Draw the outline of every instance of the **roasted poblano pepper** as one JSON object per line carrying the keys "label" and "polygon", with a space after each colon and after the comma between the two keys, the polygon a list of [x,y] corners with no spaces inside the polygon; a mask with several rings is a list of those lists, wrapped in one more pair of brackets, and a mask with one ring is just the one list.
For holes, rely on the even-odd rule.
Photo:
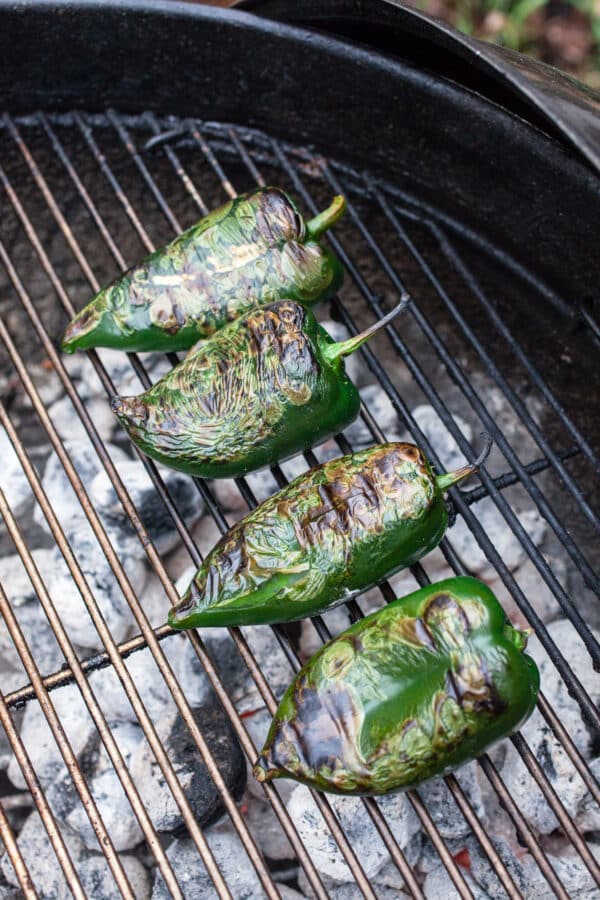
{"label": "roasted poblano pepper", "polygon": [[208,554],[183,598],[169,613],[169,623],[176,628],[241,625],[284,622],[314,615],[345,601],[393,573],[416,562],[434,548],[443,536],[449,520],[442,492],[475,472],[477,464],[435,477],[421,449],[409,443],[387,443],[334,460],[309,470],[256,508],[229,531]]}
{"label": "roasted poblano pepper", "polygon": [[150,255],[102,290],[69,324],[62,342],[62,350],[67,353],[94,347],[110,347],[127,351],[184,350],[213,333],[251,308],[285,298],[311,303],[330,297],[340,288],[343,275],[341,264],[327,247],[319,243],[319,237],[344,213],[344,197],[336,196],[330,207],[308,222],[304,222],[292,200],[280,189],[269,187],[238,196],[208,215],[169,244]]}
{"label": "roasted poblano pepper", "polygon": [[369,329],[345,341],[335,344],[308,309],[294,301],[280,301],[263,308],[255,308],[215,334],[144,394],[131,397],[114,397],[111,406],[137,446],[150,456],[174,468],[205,478],[239,476],[269,464],[274,464],[316,444],[348,426],[358,416],[360,395],[345,373],[343,359],[399,313],[408,302],[405,297],[395,309]]}
{"label": "roasted poblano pepper", "polygon": [[539,673],[533,659],[524,653],[527,634],[512,628],[494,594],[484,585],[471,577],[459,577],[430,585],[362,619],[324,647],[301,669],[281,700],[253,774],[262,782],[285,776],[324,791],[346,794],[378,794],[409,789],[436,775],[446,774],[484,752],[493,742],[516,731],[533,711],[539,687]]}

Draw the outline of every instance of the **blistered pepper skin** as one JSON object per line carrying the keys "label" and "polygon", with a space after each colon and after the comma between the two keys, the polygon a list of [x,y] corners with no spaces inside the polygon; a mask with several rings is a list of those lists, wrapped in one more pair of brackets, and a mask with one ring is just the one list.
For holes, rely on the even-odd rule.
{"label": "blistered pepper skin", "polygon": [[337,459],[309,470],[263,503],[233,527],[208,554],[184,597],[169,613],[169,624],[179,629],[203,626],[225,626],[287,622],[316,614],[337,605],[397,571],[418,561],[439,543],[447,527],[447,512],[442,491],[473,472],[474,467],[466,467],[454,473],[435,476],[421,450],[410,443],[387,443]]}
{"label": "blistered pepper skin", "polygon": [[433,776],[444,775],[483,753],[491,744],[517,730],[533,711],[539,688],[539,673],[534,661],[523,652],[527,636],[511,626],[495,596],[485,585],[470,577],[457,577],[426,587],[362,619],[324,647],[301,669],[281,700],[253,774],[262,782],[285,776],[325,792],[376,795],[413,788]]}
{"label": "blistered pepper skin", "polygon": [[317,239],[344,211],[344,199],[336,196],[330,208],[308,223],[304,222],[292,200],[280,189],[269,187],[238,196],[207,216],[164,247],[151,254],[99,292],[69,324],[60,347],[66,353],[97,347],[109,347],[126,351],[186,350],[200,339],[207,337],[251,308],[286,298],[309,304],[331,297],[341,286],[343,270],[336,256]]}
{"label": "blistered pepper skin", "polygon": [[350,425],[360,409],[360,395],[345,373],[343,358],[376,331],[395,311],[361,334],[340,343],[334,343],[308,308],[288,300],[252,310],[205,341],[172,371],[141,396],[112,398],[112,408],[132,439],[143,452],[165,464],[198,477],[211,478],[240,476],[267,465],[272,465],[317,444]]}

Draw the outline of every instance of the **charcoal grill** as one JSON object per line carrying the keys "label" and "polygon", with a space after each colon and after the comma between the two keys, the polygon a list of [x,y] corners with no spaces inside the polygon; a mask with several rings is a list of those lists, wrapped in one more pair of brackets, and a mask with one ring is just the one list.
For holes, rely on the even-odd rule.
{"label": "charcoal grill", "polygon": [[[124,659],[148,646],[198,749],[267,897],[279,896],[274,876],[240,807],[229,792],[163,649],[170,628],[153,628],[60,437],[29,372],[30,361],[46,357],[58,375],[164,590],[165,611],[176,599],[176,590],[141,520],[55,345],[68,318],[100,284],[237,192],[257,184],[276,183],[292,191],[310,214],[333,192],[347,194],[350,212],[330,239],[347,270],[347,285],[330,314],[354,332],[381,314],[405,288],[415,300],[407,317],[361,353],[407,430],[441,469],[440,460],[405,399],[406,384],[430,405],[467,459],[474,459],[479,443],[467,441],[456,420],[460,409],[493,436],[498,450],[474,489],[451,492],[452,504],[537,636],[593,733],[598,734],[600,717],[588,684],[582,684],[478,518],[478,501],[490,496],[564,616],[570,620],[597,670],[600,648],[578,600],[597,589],[598,490],[597,351],[600,329],[596,322],[600,189],[592,158],[568,143],[561,128],[497,86],[491,100],[460,84],[460,67],[439,51],[446,73],[423,61],[428,34],[405,41],[400,59],[369,34],[324,35],[239,12],[223,12],[168,3],[1,4],[0,71],[5,113],[0,126],[1,238],[3,372],[21,383],[52,448],[59,458],[140,631],[127,642],[116,644],[42,485],[34,457],[8,400],[0,405],[0,419],[106,649],[88,659],[76,653],[15,515],[0,492],[1,515],[64,655],[65,664],[56,672],[40,673],[8,592],[0,588],[0,610],[28,675],[22,687],[0,696],[0,719],[73,896],[84,896],[78,872],[19,735],[15,718],[26,703],[40,703],[115,880],[115,896],[134,894],[54,706],[52,691],[76,683],[143,831],[149,854],[174,898],[182,895],[175,872],[86,676],[94,670],[114,666],[219,897],[231,897],[230,872],[219,869]],[[531,777],[531,791],[541,791],[568,841],[589,870],[590,886],[600,883],[599,862],[524,737],[510,738]],[[556,897],[569,896],[538,837],[512,797],[490,755],[477,764]],[[444,782],[496,875],[498,890],[513,898],[523,894],[458,781],[451,775]],[[305,846],[275,784],[263,788],[315,897],[328,897],[322,876]],[[566,589],[518,518],[522,497],[538,510],[573,571]],[[417,790],[407,798],[461,898],[474,896],[460,861],[453,856]],[[247,721],[238,711],[198,633],[189,638],[249,760],[257,756]],[[362,895],[378,895],[327,797],[315,794],[316,804]],[[600,792],[592,770],[542,690],[538,708],[596,803]],[[422,888],[375,799],[364,799],[365,808],[411,896],[423,897]],[[201,561],[201,552],[153,462],[142,460],[193,564]],[[25,896],[37,896],[6,811],[0,806],[0,834]],[[231,629],[232,637],[270,713],[277,701],[241,629]],[[210,483],[189,479],[222,533],[228,525]],[[294,629],[274,628],[292,673],[300,665]],[[441,549],[449,571],[465,571],[450,532]],[[89,354],[108,397],[117,389],[97,353]],[[499,422],[484,392],[490,385],[510,413]],[[375,442],[386,437],[365,405],[360,413]],[[142,356],[128,358],[144,389],[150,382]],[[257,502],[249,483],[241,478],[236,484],[249,509]],[[417,586],[429,582],[428,560],[411,570]],[[312,621],[320,639],[328,639],[327,625],[318,617]],[[275,485],[287,482],[282,467],[272,470]],[[360,600],[349,605],[350,620],[361,615]],[[352,449],[342,434],[336,438],[341,453]],[[528,451],[514,449],[519,434],[527,440]],[[394,597],[390,584],[382,584],[384,601]],[[580,105],[592,117],[591,97]]]}

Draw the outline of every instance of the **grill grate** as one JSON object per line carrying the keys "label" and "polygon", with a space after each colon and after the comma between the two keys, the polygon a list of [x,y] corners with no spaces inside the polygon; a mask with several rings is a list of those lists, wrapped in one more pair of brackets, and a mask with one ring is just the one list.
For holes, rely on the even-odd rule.
{"label": "grill grate", "polygon": [[[111,110],[105,115],[32,116],[15,122],[7,116],[0,131],[0,177],[4,193],[3,229],[21,228],[29,243],[31,259],[13,258],[0,242],[0,260],[26,318],[0,322],[8,363],[21,382],[119,584],[139,630],[137,637],[116,644],[43,487],[8,405],[0,405],[0,421],[8,433],[36,499],[106,649],[89,660],[78,657],[6,499],[0,493],[0,512],[66,660],[62,669],[42,678],[4,590],[0,591],[0,609],[30,682],[0,698],[0,718],[73,895],[84,896],[77,872],[15,725],[14,714],[25,702],[40,702],[122,896],[135,896],[52,702],[51,690],[75,681],[142,829],[145,841],[173,897],[182,896],[178,880],[86,675],[92,671],[113,665],[219,896],[231,896],[227,872],[220,871],[124,659],[148,646],[191,734],[267,896],[278,897],[276,884],[247,822],[226,785],[161,644],[172,633],[167,626],[153,629],[61,438],[51,420],[16,342],[19,328],[30,328],[63,384],[170,603],[176,600],[176,591],[52,339],[78,305],[106,279],[95,274],[101,267],[118,271],[175,234],[226,196],[267,181],[291,188],[311,214],[317,210],[316,198],[341,191],[350,198],[348,217],[330,238],[349,275],[343,303],[332,303],[334,315],[355,333],[355,319],[382,315],[382,296],[412,288],[411,320],[386,329],[388,345],[468,460],[476,455],[457,422],[441,380],[448,380],[481,426],[491,433],[502,459],[499,475],[481,470],[481,487],[451,493],[456,513],[463,518],[492,567],[535,632],[589,726],[600,732],[600,715],[587,686],[580,682],[477,516],[477,500],[490,497],[565,616],[570,620],[597,669],[600,646],[573,600],[528,533],[505,490],[514,485],[532,501],[569,558],[581,584],[597,593],[599,583],[586,542],[571,537],[577,530],[600,531],[600,521],[581,484],[600,468],[600,460],[536,363],[526,340],[519,344],[509,316],[489,299],[468,255],[476,241],[387,185],[302,149],[289,147],[258,133],[220,125],[122,116]],[[540,841],[511,796],[490,756],[480,758],[479,766],[555,895],[569,897]],[[524,738],[516,734],[513,745],[593,879],[600,885],[600,866]],[[402,385],[372,346],[360,351],[409,433],[441,470],[440,459],[403,398]],[[523,896],[455,776],[444,781],[508,897]],[[257,755],[247,724],[226,692],[221,675],[197,633],[188,637],[250,761]],[[263,788],[316,897],[328,893],[277,788],[269,784]],[[461,897],[473,897],[472,890],[417,790],[406,796]],[[529,440],[533,458],[524,464],[469,373],[477,368],[502,395],[520,432]],[[364,897],[377,895],[329,799],[314,793],[315,802]],[[366,809],[412,897],[423,897],[422,889],[378,803],[365,798]],[[538,709],[562,745],[574,770],[600,804],[600,790],[589,766],[542,692]],[[141,459],[194,564],[201,562],[200,550],[153,462]],[[36,215],[53,224],[86,282],[72,286],[64,264],[54,264],[52,243],[38,234]],[[269,713],[276,709],[276,699],[241,629],[230,632]],[[36,896],[5,814],[1,812],[0,834],[26,896]],[[51,288],[65,314],[46,323],[34,300],[33,271]],[[194,485],[221,533],[229,526],[210,485],[193,478]],[[512,262],[488,256],[485,264],[498,266],[539,298],[545,290]],[[286,628],[276,626],[273,631],[293,671],[301,665],[297,645]],[[511,378],[512,366],[522,371],[540,401],[534,414]],[[487,329],[509,349],[511,368],[499,364],[480,335]],[[449,532],[440,548],[449,570],[465,572]],[[117,391],[98,353],[88,355],[108,396]],[[385,437],[364,403],[360,415],[375,442]],[[250,481],[239,479],[236,484],[249,509],[257,503]],[[140,357],[128,355],[144,390],[151,380]],[[411,570],[418,585],[429,583],[426,560]],[[399,255],[411,275],[405,285],[391,259]],[[93,232],[103,248],[89,257],[83,249]],[[330,638],[326,623],[318,616],[312,622],[321,640]],[[288,482],[282,467],[271,470],[277,486]],[[363,614],[356,600],[347,606],[351,621]],[[560,494],[549,498],[548,477],[560,485]],[[345,435],[336,438],[341,453],[352,450]],[[390,584],[381,585],[384,602],[396,596]],[[358,244],[371,255],[369,265],[354,252]],[[66,197],[51,187],[66,176]],[[319,462],[313,451],[304,454],[308,465]],[[469,294],[466,307],[452,298]]]}

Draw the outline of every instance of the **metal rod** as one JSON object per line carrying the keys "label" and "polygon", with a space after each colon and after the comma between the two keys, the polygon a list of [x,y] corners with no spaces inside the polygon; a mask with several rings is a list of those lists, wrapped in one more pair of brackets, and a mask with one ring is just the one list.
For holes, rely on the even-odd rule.
{"label": "metal rod", "polygon": [[36,890],[9,821],[6,815],[3,803],[0,801],[0,838],[7,853],[24,896],[28,900],[39,897]]}
{"label": "metal rod", "polygon": [[[4,619],[12,641],[30,680],[36,692],[36,696],[89,820],[100,848],[105,856],[116,884],[122,896],[134,900],[134,895],[120,858],[117,853],[84,777],[75,754],[52,702],[43,685],[39,670],[26,640],[10,605],[3,586],[0,583],[0,612]],[[3,492],[0,488],[0,512],[8,526],[10,520],[5,514],[10,512]]]}
{"label": "metal rod", "polygon": [[[573,746],[571,741],[571,750],[573,754],[570,751],[569,755],[577,769],[580,773],[584,779],[587,785],[586,776],[590,776],[589,769],[585,763],[582,759],[577,749]],[[235,130],[230,128],[229,133],[234,148],[238,149],[238,147],[238,145],[243,148],[245,152],[248,159],[251,163],[254,168],[254,172],[251,172],[252,176],[254,180],[259,182],[260,174],[254,165],[249,154],[245,150],[243,143],[239,138]],[[189,126],[197,131],[198,138],[197,142],[199,147],[204,151],[202,141],[213,157],[212,158],[220,168],[220,165],[216,159],[208,143],[202,134],[200,130],[200,126],[193,123]],[[211,503],[210,499],[207,502],[207,506],[215,518],[219,527],[226,527],[226,523],[214,501],[213,497]],[[146,642],[144,636],[140,635],[131,642],[126,642],[127,645],[131,645],[126,648],[125,649],[125,645],[121,645],[124,647],[123,652],[133,652],[134,649],[138,649],[143,646],[146,646]],[[191,552],[192,558],[198,558],[196,549],[195,551],[193,540],[189,537],[185,537],[185,529],[182,535],[178,521],[175,517],[174,520],[176,526],[180,532],[185,543],[186,548]],[[186,181],[186,177],[188,179],[186,187],[189,192],[193,197],[192,193],[195,189],[191,180],[185,171],[181,165],[178,174],[185,185]],[[447,559],[453,560],[455,571],[458,566],[460,566],[460,562],[457,558],[453,553],[450,547],[446,546],[443,549]],[[464,802],[461,807],[461,800],[468,803],[461,792],[458,793],[458,800],[455,796],[460,809],[461,808],[466,819],[469,821],[468,812],[465,812]],[[319,633],[323,639],[327,639],[327,632],[319,621],[318,619],[314,626],[318,629]],[[240,486],[244,499],[248,500],[251,504],[253,500],[251,492],[247,491],[243,483]],[[197,483],[197,486],[203,496],[207,496],[210,498],[210,491],[206,485],[201,485]],[[11,698],[15,698],[14,703],[18,702],[18,698],[22,696],[22,691],[27,689],[20,689],[20,691],[11,693]],[[158,633],[154,636],[157,640],[163,637],[168,633],[164,629],[160,629]],[[153,180],[148,169],[147,171],[148,179],[146,182],[147,186],[152,189]],[[136,218],[137,222],[141,225],[134,211],[130,208],[130,217],[132,224]],[[165,208],[161,210],[166,216],[169,220],[169,213],[170,209],[168,205],[165,200]],[[416,575],[417,579],[425,579],[426,581],[426,576],[424,572],[417,570]],[[267,696],[269,693],[268,684],[267,686],[265,682],[262,686],[261,694],[264,696],[263,692],[266,692]],[[140,376],[144,379],[145,375],[143,368],[141,365],[136,370]],[[281,480],[282,472],[280,476],[278,473],[274,472],[274,474],[277,479],[277,483],[279,484],[286,483]],[[155,121],[154,117],[148,116],[146,118],[150,123],[152,128],[154,127]],[[171,149],[166,143],[163,149],[166,154],[170,155]],[[232,187],[229,182],[228,187],[224,188],[230,196],[233,189],[233,185]],[[550,722],[551,725],[557,734],[557,728],[560,728],[560,723],[555,722],[554,725]],[[121,122],[118,116],[113,120],[113,125],[117,124],[121,126]],[[294,665],[294,655],[288,650],[288,657]],[[248,649],[250,664],[252,664],[256,667],[257,663],[253,660],[251,655]],[[363,410],[363,419],[368,422],[369,415]],[[493,485],[496,490],[500,489],[500,485],[498,484],[496,479],[494,479],[494,485]],[[110,234],[107,230],[107,237],[112,241],[113,245],[116,250],[116,245],[110,236]],[[62,673],[55,673],[55,676],[49,676],[48,682],[52,677],[58,678]],[[383,588],[384,596],[387,594],[388,588],[384,584]],[[142,237],[142,241],[144,242],[148,249],[151,249],[151,243],[147,244]],[[164,492],[164,495],[161,491],[161,496],[168,499],[168,492]],[[248,666],[248,662],[244,654],[243,650],[240,650],[245,660]],[[468,501],[465,496],[463,502],[466,507]],[[271,702],[266,705],[271,706],[274,701],[271,694]],[[351,614],[354,615],[353,608],[357,604],[353,604],[353,607],[351,609]],[[135,366],[137,361],[133,357],[132,362]],[[74,247],[77,245],[75,240],[75,243],[71,247],[74,253]],[[475,824],[474,830],[477,837],[477,827]],[[217,172],[216,167],[211,163],[212,167]],[[542,715],[544,714],[544,710],[541,704]],[[564,748],[569,752],[568,745]],[[223,178],[219,176],[222,184],[223,182]],[[506,888],[505,882],[501,878],[503,884]],[[243,158],[243,154],[240,154],[238,150],[238,154]],[[95,223],[100,227],[99,221]],[[197,197],[200,198],[200,197],[196,190]],[[121,648],[117,648],[117,652],[119,652]],[[124,200],[128,203],[126,196]],[[375,433],[372,428],[371,430],[374,435]],[[124,268],[124,265],[120,265],[121,268]],[[340,446],[343,443],[339,440]],[[224,174],[221,168],[221,172],[224,176]],[[536,464],[530,464],[530,467],[534,465]],[[528,471],[528,474],[534,474],[532,473]],[[592,780],[595,785],[595,783],[592,776]],[[174,155],[175,160],[178,158]],[[200,203],[204,202],[200,199]],[[568,739],[568,735],[566,735],[567,741]],[[473,828],[473,825],[470,821],[470,823]],[[144,233],[143,228],[142,229],[142,233]],[[117,116],[114,113],[113,116]],[[73,170],[75,175],[76,175],[75,171]],[[84,191],[83,185],[81,185]],[[86,665],[83,662],[82,665]],[[260,672],[259,668],[257,672]],[[250,672],[252,673],[254,678],[254,673]],[[89,271],[91,272],[91,267]],[[540,471],[541,469],[536,470]],[[389,599],[389,596],[386,597]],[[358,610],[358,607],[355,608]],[[360,611],[357,612],[360,614]],[[552,710],[549,711],[552,713]],[[133,143],[131,146],[133,147]],[[481,828],[481,824],[479,827]]]}
{"label": "metal rod", "polygon": [[53,813],[49,805],[28,754],[18,731],[13,722],[4,698],[0,692],[0,724],[4,729],[16,760],[20,768],[43,825],[56,855],[58,863],[63,871],[68,886],[76,900],[85,900],[85,895],[75,868]]}

